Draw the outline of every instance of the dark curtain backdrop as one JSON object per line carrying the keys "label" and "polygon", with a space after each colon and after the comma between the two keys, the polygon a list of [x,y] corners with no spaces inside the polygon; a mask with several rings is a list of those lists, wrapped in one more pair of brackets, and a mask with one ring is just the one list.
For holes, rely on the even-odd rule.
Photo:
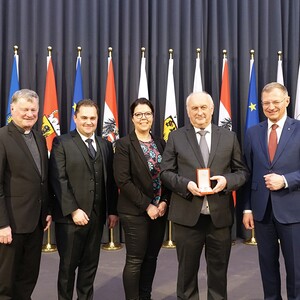
{"label": "dark curtain backdrop", "polygon": [[[230,77],[233,127],[242,142],[243,136],[248,94],[250,49],[255,49],[258,95],[266,83],[276,80],[277,63],[279,50],[283,51],[283,69],[285,84],[290,92],[291,102],[288,113],[293,116],[299,58],[300,12],[300,1],[294,0],[118,0],[0,0],[0,79],[1,111],[0,118],[1,126],[5,124],[5,117],[13,57],[13,45],[19,45],[20,87],[36,90],[41,98],[40,116],[43,110],[43,104],[46,70],[47,45],[51,45],[53,49],[52,55],[56,79],[62,132],[67,132],[70,120],[75,73],[75,65],[78,45],[82,47],[82,66],[84,97],[93,99],[99,104],[101,111],[99,126],[99,134],[101,129],[107,70],[107,61],[108,47],[113,47],[113,57],[119,116],[120,136],[126,135],[132,127],[129,112],[129,104],[137,98],[141,53],[141,47],[146,47],[147,70],[150,98],[154,104],[156,112],[153,131],[161,136],[165,104],[169,48],[174,49],[174,74],[179,126],[183,126],[188,120],[185,111],[185,99],[192,90],[196,55],[196,48],[201,48],[201,69],[204,89],[211,94],[215,102],[214,122],[217,123],[221,82],[222,58],[222,50],[227,49]],[[260,111],[261,121],[263,116]]]}

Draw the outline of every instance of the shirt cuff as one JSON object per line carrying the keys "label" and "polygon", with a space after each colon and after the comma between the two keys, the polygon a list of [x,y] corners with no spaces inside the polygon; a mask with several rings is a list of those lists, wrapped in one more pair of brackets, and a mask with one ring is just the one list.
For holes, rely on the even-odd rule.
{"label": "shirt cuff", "polygon": [[243,210],[243,213],[252,213],[252,210]]}
{"label": "shirt cuff", "polygon": [[284,181],[284,188],[288,188],[288,184],[286,179],[284,175],[282,175],[282,177]]}

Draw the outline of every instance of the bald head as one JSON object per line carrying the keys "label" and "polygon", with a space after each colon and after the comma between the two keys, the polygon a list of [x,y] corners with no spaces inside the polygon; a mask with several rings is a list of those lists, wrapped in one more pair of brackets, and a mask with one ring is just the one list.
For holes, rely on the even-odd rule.
{"label": "bald head", "polygon": [[188,96],[186,100],[186,103],[187,113],[191,123],[194,127],[203,129],[207,127],[211,122],[214,109],[214,105],[213,101],[211,97],[208,93],[204,92],[196,92],[198,93],[193,93]]}

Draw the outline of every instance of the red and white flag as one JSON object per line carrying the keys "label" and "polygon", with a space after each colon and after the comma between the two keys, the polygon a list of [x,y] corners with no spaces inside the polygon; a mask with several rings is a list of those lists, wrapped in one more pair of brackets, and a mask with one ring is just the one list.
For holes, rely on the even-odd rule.
{"label": "red and white flag", "polygon": [[117,108],[116,91],[115,86],[114,73],[112,57],[108,57],[108,69],[106,86],[105,101],[102,132],[102,137],[108,140],[114,144],[117,139],[119,139],[119,132],[118,115]]}
{"label": "red and white flag", "polygon": [[60,123],[59,118],[58,103],[56,87],[54,71],[52,60],[51,56],[47,56],[47,66],[48,66],[47,70],[45,90],[44,99],[44,107],[42,123],[42,133],[46,140],[48,152],[50,152],[52,148],[52,142],[55,137],[60,135]]}
{"label": "red and white flag", "polygon": [[[223,58],[222,78],[221,93],[220,97],[219,116],[218,125],[231,131],[232,130],[231,105],[230,86],[229,75],[228,62],[226,57]],[[234,191],[233,190],[232,194],[234,205],[235,207],[236,205],[236,192]]]}
{"label": "red and white flag", "polygon": [[228,63],[227,58],[223,58],[223,64],[221,92],[220,98],[219,115],[218,125],[225,128],[232,130],[231,108],[230,86],[229,77]]}

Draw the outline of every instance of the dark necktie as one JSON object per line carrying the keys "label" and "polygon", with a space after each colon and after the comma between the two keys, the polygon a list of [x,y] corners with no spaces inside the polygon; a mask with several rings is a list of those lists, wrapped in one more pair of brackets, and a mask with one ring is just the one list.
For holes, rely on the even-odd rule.
{"label": "dark necktie", "polygon": [[277,124],[273,124],[272,127],[269,137],[269,142],[268,146],[270,161],[272,162],[273,159],[275,155],[277,147],[277,134],[276,130],[278,127],[278,125]]}
{"label": "dark necktie", "polygon": [[86,139],[86,141],[88,144],[88,148],[90,156],[94,159],[96,155],[96,153],[95,149],[92,144],[93,140],[91,139]]}
{"label": "dark necktie", "polygon": [[204,162],[204,163],[207,168],[209,157],[209,150],[205,137],[206,133],[208,133],[208,131],[201,130],[197,132],[200,134],[200,140],[199,144],[202,155]]}

